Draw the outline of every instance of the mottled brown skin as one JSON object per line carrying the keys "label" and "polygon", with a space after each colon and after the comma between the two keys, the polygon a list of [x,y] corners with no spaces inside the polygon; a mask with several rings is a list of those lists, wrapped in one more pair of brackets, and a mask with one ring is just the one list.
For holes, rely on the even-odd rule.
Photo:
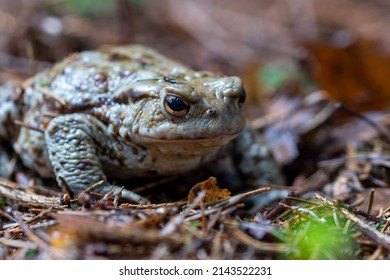
{"label": "mottled brown skin", "polygon": [[[240,108],[246,96],[240,78],[222,76],[209,72],[192,70],[144,46],[132,45],[121,47],[108,47],[72,55],[50,69],[39,74],[24,83],[23,90],[15,100],[15,90],[1,88],[0,93],[0,137],[14,140],[13,146],[25,165],[45,177],[55,176],[59,185],[68,184],[76,194],[103,180],[97,191],[103,193],[115,188],[115,192],[120,192],[120,187],[109,184],[106,177],[124,179],[133,177],[161,176],[188,172],[216,158],[222,149],[245,128],[245,119]],[[236,143],[244,142],[244,149],[257,151],[257,160],[253,164],[261,168],[271,162],[267,148],[259,140],[252,146],[253,135],[247,130]],[[128,190],[122,190],[122,196],[135,202],[146,203],[146,199]],[[259,171],[249,171],[244,161],[250,161],[250,155],[244,155],[237,162],[243,173],[254,174]],[[9,130],[12,120],[20,120],[25,125]]]}

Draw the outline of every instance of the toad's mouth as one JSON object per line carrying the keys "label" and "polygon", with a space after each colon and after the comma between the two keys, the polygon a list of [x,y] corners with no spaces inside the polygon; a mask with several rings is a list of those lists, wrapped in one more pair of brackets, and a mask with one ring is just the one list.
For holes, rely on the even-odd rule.
{"label": "toad's mouth", "polygon": [[137,135],[134,140],[139,143],[151,144],[156,143],[154,144],[171,145],[178,145],[178,147],[181,145],[190,145],[205,147],[218,147],[224,145],[228,143],[238,135],[241,131],[234,133],[230,134],[226,134],[210,137],[205,137],[189,138],[184,136],[168,138],[162,137],[155,137],[149,136]]}

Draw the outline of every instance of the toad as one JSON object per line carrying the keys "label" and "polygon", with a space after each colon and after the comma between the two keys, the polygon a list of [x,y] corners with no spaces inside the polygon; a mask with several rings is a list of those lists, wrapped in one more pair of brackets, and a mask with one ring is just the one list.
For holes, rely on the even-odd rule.
{"label": "toad", "polygon": [[87,51],[71,55],[47,70],[40,73],[26,81],[18,90],[9,86],[0,87],[0,138],[9,140],[25,166],[34,170],[42,177],[55,177],[60,186],[68,185],[74,193],[79,193],[100,182],[97,192],[104,193],[113,189],[123,197],[138,203],[146,203],[147,199],[128,190],[111,184],[107,177],[125,179],[135,177],[162,176],[186,173],[214,160],[228,147],[236,155],[234,162],[240,172],[254,178],[274,178],[278,169],[264,143],[247,128],[242,108],[246,96],[241,79],[234,76],[225,76],[206,71],[196,71],[164,56],[150,48],[138,45],[104,47],[95,51]]}

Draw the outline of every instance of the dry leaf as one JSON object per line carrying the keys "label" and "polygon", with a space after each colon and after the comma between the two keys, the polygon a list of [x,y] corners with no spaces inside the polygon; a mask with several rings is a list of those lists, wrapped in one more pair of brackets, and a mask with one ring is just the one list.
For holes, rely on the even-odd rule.
{"label": "dry leaf", "polygon": [[330,99],[340,102],[355,110],[361,111],[372,110],[378,110],[386,108],[390,105],[390,56],[381,51],[376,43],[366,40],[360,39],[344,47],[340,47],[327,43],[320,43],[316,42],[303,44],[305,47],[314,58],[310,66],[314,78],[317,82],[327,93]]}
{"label": "dry leaf", "polygon": [[222,189],[218,188],[216,178],[212,177],[210,177],[210,178],[195,185],[190,191],[188,197],[188,204],[192,204],[199,193],[199,192],[204,191],[205,193],[204,197],[203,197],[202,201],[206,203],[213,203],[222,200],[231,198],[230,197],[230,191],[227,189]]}

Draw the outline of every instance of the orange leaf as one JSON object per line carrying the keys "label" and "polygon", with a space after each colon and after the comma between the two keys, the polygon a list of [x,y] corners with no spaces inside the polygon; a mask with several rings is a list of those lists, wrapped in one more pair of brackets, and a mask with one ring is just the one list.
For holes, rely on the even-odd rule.
{"label": "orange leaf", "polygon": [[361,111],[370,110],[379,110],[390,106],[390,56],[380,51],[376,43],[366,40],[360,39],[344,47],[338,47],[329,43],[305,43],[304,45],[314,58],[310,66],[313,70],[312,75],[317,82],[327,93],[330,99],[340,102],[355,110]]}
{"label": "orange leaf", "polygon": [[218,188],[216,178],[212,177],[210,177],[210,178],[195,185],[190,191],[188,197],[188,204],[192,204],[199,193],[199,192],[203,191],[205,192],[205,196],[203,197],[202,202],[209,203],[211,203],[230,198],[230,191],[227,189],[222,189]]}

